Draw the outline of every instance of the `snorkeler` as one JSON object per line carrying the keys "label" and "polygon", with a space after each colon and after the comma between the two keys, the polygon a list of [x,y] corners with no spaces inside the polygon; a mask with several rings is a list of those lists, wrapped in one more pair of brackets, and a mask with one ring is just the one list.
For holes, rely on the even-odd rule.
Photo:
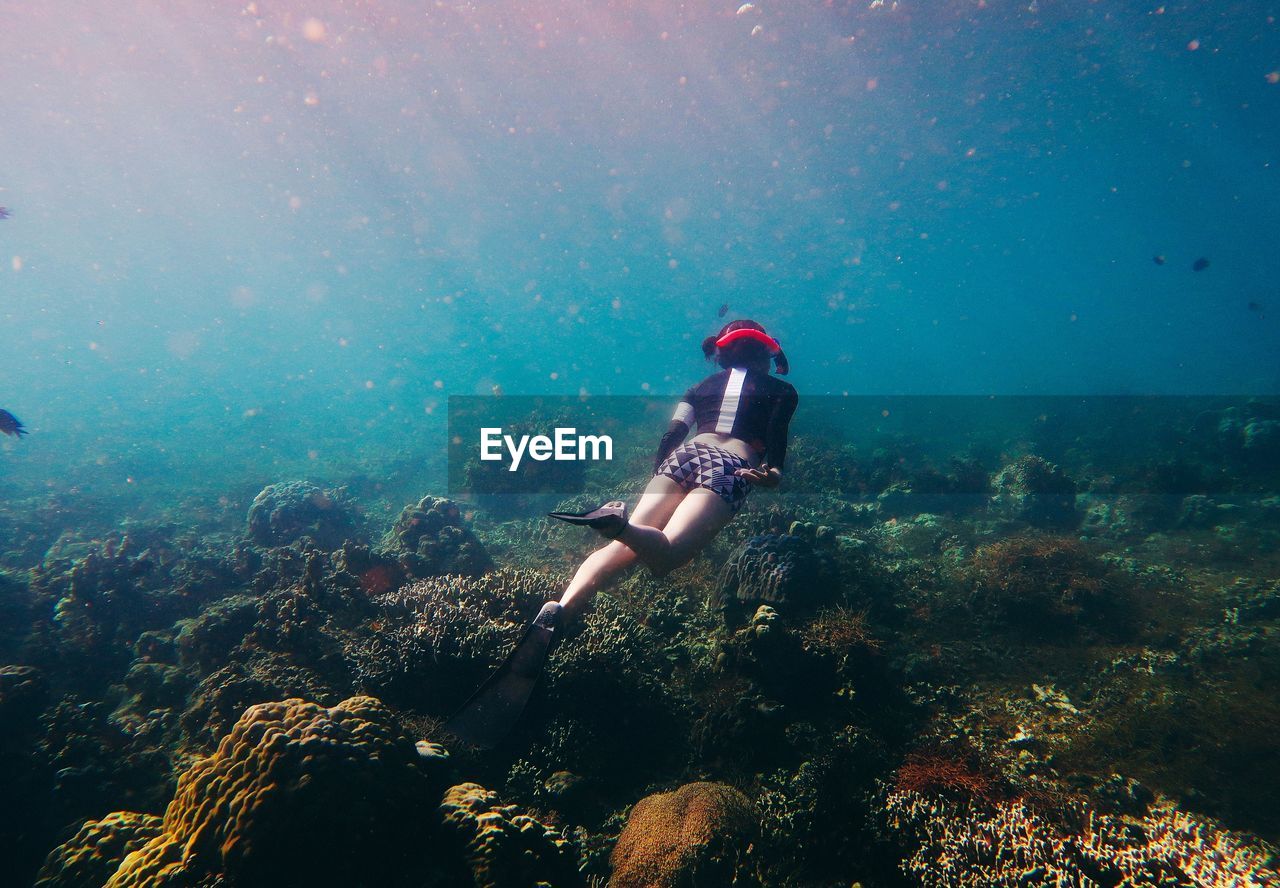
{"label": "snorkeler", "polygon": [[[630,516],[626,504],[617,500],[585,513],[550,512],[552,518],[595,529],[610,542],[586,558],[559,600],[546,603],[510,656],[445,726],[450,733],[475,746],[491,747],[505,737],[525,707],[559,627],[580,615],[597,592],[638,561],[660,577],[692,560],[738,514],[752,486],[774,488],[780,484],[789,435],[789,423],[799,399],[793,386],[770,375],[771,361],[779,374],[786,374],[790,367],[778,343],[754,320],[736,320],[702,342],[704,355],[724,368],[686,391],[655,454],[654,474]],[[697,434],[685,444],[686,434],[696,426]]]}

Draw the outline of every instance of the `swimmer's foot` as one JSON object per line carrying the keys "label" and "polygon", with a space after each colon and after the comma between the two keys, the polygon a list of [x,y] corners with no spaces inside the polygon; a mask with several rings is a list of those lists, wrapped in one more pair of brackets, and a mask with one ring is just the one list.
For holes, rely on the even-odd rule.
{"label": "swimmer's foot", "polygon": [[592,528],[608,539],[616,539],[628,524],[626,503],[622,501],[612,501],[586,513],[549,512],[548,516],[568,523]]}

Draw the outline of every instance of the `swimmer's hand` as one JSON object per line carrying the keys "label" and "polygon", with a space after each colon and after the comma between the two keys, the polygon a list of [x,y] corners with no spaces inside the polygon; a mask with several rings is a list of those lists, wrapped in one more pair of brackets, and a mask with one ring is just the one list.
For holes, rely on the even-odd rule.
{"label": "swimmer's hand", "polygon": [[735,474],[746,479],[751,484],[765,488],[775,488],[781,483],[781,470],[771,467],[766,463],[762,463],[759,468],[745,468],[736,470]]}

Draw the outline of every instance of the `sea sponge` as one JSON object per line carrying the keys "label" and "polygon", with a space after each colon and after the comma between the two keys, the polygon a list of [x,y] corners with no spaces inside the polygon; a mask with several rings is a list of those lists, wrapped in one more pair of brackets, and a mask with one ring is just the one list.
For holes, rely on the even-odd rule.
{"label": "sea sponge", "polygon": [[747,851],[759,828],[758,815],[749,799],[735,788],[712,782],[695,782],[680,787],[672,792],[655,794],[640,800],[633,808],[612,855],[613,874],[608,884],[614,888],[682,888],[695,885],[739,885],[745,875]]}
{"label": "sea sponge", "polygon": [[463,848],[476,888],[520,888],[524,886],[572,886],[582,884],[572,847],[560,832],[521,812],[517,806],[500,804],[497,794],[475,783],[464,783],[449,788],[445,793],[440,807],[447,833]]}
{"label": "sea sponge", "polygon": [[71,839],[50,852],[36,879],[35,888],[95,888],[104,884],[115,872],[124,857],[162,833],[162,818],[150,814],[121,811],[114,812],[99,820],[88,820]]}
{"label": "sea sponge", "polygon": [[165,814],[162,832],[126,857],[107,884],[110,888],[183,886],[220,877],[240,885],[301,884],[404,884],[415,866],[404,859],[408,848],[420,849],[432,794],[413,743],[401,733],[388,709],[371,697],[353,697],[329,709],[297,698],[249,707],[212,756],[196,763],[179,779],[177,791]]}

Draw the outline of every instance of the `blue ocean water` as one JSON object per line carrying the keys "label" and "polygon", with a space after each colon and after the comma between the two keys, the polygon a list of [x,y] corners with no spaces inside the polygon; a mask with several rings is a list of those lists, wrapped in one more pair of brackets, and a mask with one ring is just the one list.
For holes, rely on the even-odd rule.
{"label": "blue ocean water", "polygon": [[901,2],[896,3],[626,3],[134,3],[123,6],[4,3],[0,8],[0,201],[12,215],[0,223],[1,400],[36,433],[3,460],[8,479],[54,478],[68,453],[122,468],[97,479],[111,485],[155,467],[307,465],[325,475],[365,453],[431,458],[439,452],[441,404],[450,393],[673,394],[702,373],[698,341],[718,325],[717,308],[763,321],[786,346],[804,393],[1274,393],[1280,386],[1275,242],[1280,234],[1280,29],[1272,3]]}

